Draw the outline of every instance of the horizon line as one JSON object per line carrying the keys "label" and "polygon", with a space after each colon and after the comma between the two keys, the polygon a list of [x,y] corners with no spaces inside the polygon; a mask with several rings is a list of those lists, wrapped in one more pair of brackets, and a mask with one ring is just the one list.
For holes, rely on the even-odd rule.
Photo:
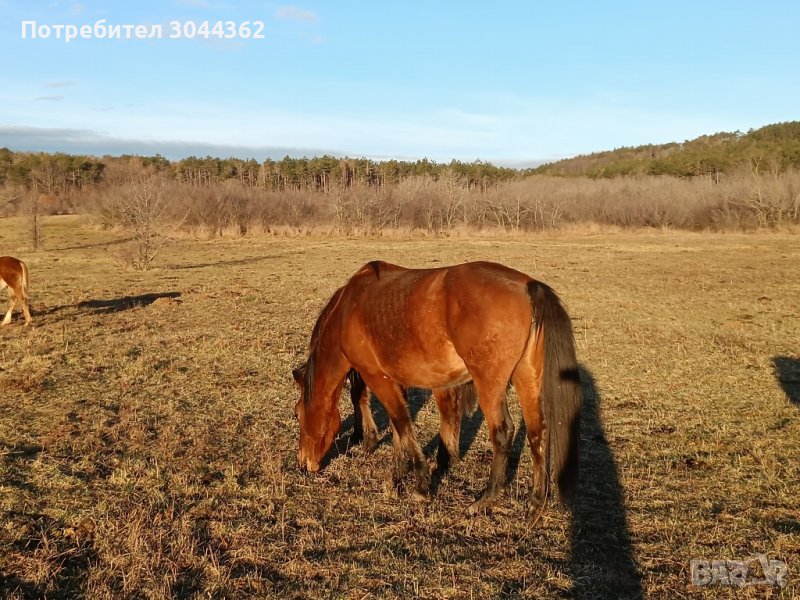
{"label": "horizon line", "polygon": [[414,157],[390,155],[360,154],[331,149],[273,145],[260,146],[176,140],[154,140],[122,138],[87,129],[53,128],[7,125],[0,125],[0,137],[2,146],[13,152],[26,152],[61,153],[97,157],[120,157],[126,155],[146,157],[160,156],[170,161],[179,161],[194,157],[231,158],[241,160],[281,160],[287,157],[298,159],[313,159],[327,156],[344,159],[364,159],[376,162],[414,162],[426,160],[439,164],[447,164],[454,161],[466,164],[483,163],[499,167],[521,170],[532,168],[567,157],[529,158],[479,158],[465,159],[454,157],[446,158],[422,156]]}

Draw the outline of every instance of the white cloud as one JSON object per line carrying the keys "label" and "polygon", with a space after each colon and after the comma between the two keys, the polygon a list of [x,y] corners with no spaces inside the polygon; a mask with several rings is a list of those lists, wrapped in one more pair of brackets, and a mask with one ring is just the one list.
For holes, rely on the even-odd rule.
{"label": "white cloud", "polygon": [[275,17],[281,19],[310,22],[315,22],[319,19],[314,12],[289,5],[279,6],[275,13]]}
{"label": "white cloud", "polygon": [[62,152],[100,156],[127,154],[154,155],[158,153],[171,159],[180,159],[191,155],[246,158],[254,158],[260,161],[266,158],[280,159],[287,155],[295,157],[342,154],[333,151],[316,148],[304,148],[260,145],[242,145],[220,144],[173,140],[148,140],[123,138],[88,129],[50,128],[0,126],[0,133],[4,146],[16,151],[31,151]]}

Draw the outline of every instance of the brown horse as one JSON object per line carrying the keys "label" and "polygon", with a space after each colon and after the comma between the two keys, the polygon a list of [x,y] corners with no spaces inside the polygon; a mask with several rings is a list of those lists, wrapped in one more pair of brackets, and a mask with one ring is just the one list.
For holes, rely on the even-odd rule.
{"label": "brown horse", "polygon": [[0,257],[0,291],[7,286],[9,291],[10,303],[8,310],[2,322],[3,327],[11,322],[13,310],[18,301],[23,312],[26,326],[31,325],[31,317],[28,305],[28,269],[24,262],[18,259],[8,256]]}
{"label": "brown horse", "polygon": [[[441,471],[445,471],[459,460],[459,443],[461,419],[462,413],[471,414],[476,408],[477,399],[472,384],[468,383],[453,389],[434,390],[433,394],[441,416],[440,427],[440,444],[437,457],[438,467]],[[354,369],[350,369],[346,376],[350,389],[350,395],[353,407],[354,428],[351,443],[363,442],[366,452],[371,452],[376,448],[378,440],[378,431],[369,404],[369,390],[361,375]],[[309,353],[313,350],[319,337],[322,323],[326,321],[329,313],[337,303],[343,288],[339,288],[323,309],[312,332],[309,347]],[[295,381],[302,391],[306,378],[307,362],[292,371]],[[336,420],[335,435],[339,428],[340,419],[337,413]],[[397,441],[397,432],[393,429],[393,436]],[[402,477],[402,470],[395,475]],[[320,468],[318,463],[313,470]]]}
{"label": "brown horse", "polygon": [[317,321],[306,367],[302,373],[302,395],[295,408],[300,427],[299,465],[314,472],[331,446],[340,423],[338,400],[347,373],[354,368],[382,403],[390,418],[399,455],[413,463],[417,495],[428,495],[430,473],[412,429],[403,387],[420,387],[442,392],[472,381],[487,425],[494,452],[488,487],[468,511],[473,514],[490,507],[505,484],[509,452],[514,432],[506,401],[506,387],[511,380],[519,397],[534,465],[531,507],[544,507],[552,476],[562,499],[569,499],[577,480],[578,434],[581,394],[571,321],[552,288],[508,267],[486,261],[433,269],[409,269],[377,261],[364,265],[332,299]]}

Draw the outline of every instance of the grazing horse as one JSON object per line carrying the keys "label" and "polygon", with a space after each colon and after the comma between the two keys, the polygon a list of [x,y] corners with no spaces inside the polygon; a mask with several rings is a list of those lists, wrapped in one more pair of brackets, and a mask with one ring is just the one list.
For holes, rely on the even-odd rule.
{"label": "grazing horse", "polygon": [[28,305],[28,269],[24,262],[13,257],[8,256],[0,257],[0,291],[7,286],[9,291],[10,303],[8,310],[2,322],[3,327],[11,322],[13,310],[17,303],[19,302],[24,315],[26,327],[31,324],[31,317]]}
{"label": "grazing horse", "polygon": [[[452,389],[433,390],[433,394],[441,416],[440,427],[440,444],[437,456],[437,465],[440,471],[445,471],[459,460],[459,445],[461,418],[462,413],[469,414],[475,411],[477,399],[471,382]],[[350,385],[350,395],[353,407],[354,428],[351,443],[363,442],[366,452],[371,452],[376,448],[378,441],[378,430],[373,418],[369,403],[369,391],[361,375],[354,369],[350,369],[345,377]],[[312,332],[309,347],[309,353],[313,350],[320,334],[321,324],[326,321],[328,314],[337,303],[343,288],[339,288],[323,309]],[[306,378],[307,362],[292,370],[293,378],[302,391]],[[337,410],[334,435],[338,432],[340,421]],[[401,478],[404,474],[401,470],[396,473],[397,478]],[[397,431],[393,428],[393,437],[397,440]]]}
{"label": "grazing horse", "polygon": [[506,392],[509,381],[513,383],[519,398],[533,460],[533,483],[530,508],[544,508],[552,477],[562,500],[570,500],[577,479],[578,439],[581,393],[571,320],[552,288],[508,267],[486,261],[432,269],[409,269],[375,260],[358,270],[332,299],[317,319],[307,361],[302,373],[301,397],[295,409],[300,428],[299,466],[315,472],[332,443],[340,423],[338,401],[346,375],[354,368],[384,406],[390,418],[399,456],[412,464],[416,478],[415,495],[427,497],[431,475],[412,428],[403,389],[410,387],[430,388],[441,395],[453,396],[451,389],[472,382],[493,443],[493,458],[488,485],[481,497],[468,508],[471,515],[489,508],[504,486],[514,429],[507,407]]}

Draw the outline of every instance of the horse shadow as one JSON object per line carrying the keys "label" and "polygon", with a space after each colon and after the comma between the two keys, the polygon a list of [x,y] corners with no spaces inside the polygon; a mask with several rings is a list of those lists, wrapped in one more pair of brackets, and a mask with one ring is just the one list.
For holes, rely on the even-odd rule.
{"label": "horse shadow", "polygon": [[581,365],[580,372],[583,394],[580,434],[580,469],[577,490],[572,504],[571,551],[568,567],[573,583],[572,598],[597,598],[640,599],[644,597],[641,574],[636,562],[628,527],[624,495],[615,458],[605,434],[600,414],[601,398],[591,372]]}
{"label": "horse shadow", "polygon": [[184,270],[199,269],[211,267],[224,267],[248,265],[257,263],[272,259],[286,257],[285,253],[281,254],[275,254],[258,256],[245,258],[193,264],[177,264],[169,265],[167,268],[174,270]]}
{"label": "horse shadow", "polygon": [[152,304],[157,300],[166,298],[171,299],[175,299],[181,297],[181,292],[175,291],[170,292],[148,293],[132,296],[125,296],[118,298],[101,300],[90,300],[79,302],[76,306],[80,309],[89,309],[96,314],[103,314],[120,312],[134,308],[147,306]]}
{"label": "horse shadow", "polygon": [[775,356],[772,360],[776,378],[790,402],[797,406],[800,406],[800,359],[783,356]]}
{"label": "horse shadow", "polygon": [[150,305],[160,299],[178,299],[182,293],[174,290],[169,292],[157,292],[126,296],[108,299],[93,299],[79,302],[75,304],[54,306],[37,310],[33,315],[44,317],[60,314],[69,309],[77,309],[80,313],[99,314],[107,314],[120,312]]}

